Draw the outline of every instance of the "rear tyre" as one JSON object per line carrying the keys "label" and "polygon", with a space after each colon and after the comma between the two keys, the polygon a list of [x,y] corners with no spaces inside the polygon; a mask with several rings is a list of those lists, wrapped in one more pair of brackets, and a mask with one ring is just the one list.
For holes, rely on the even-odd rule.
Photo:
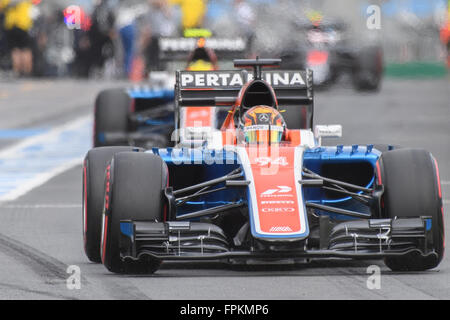
{"label": "rear tyre", "polygon": [[444,227],[442,201],[437,163],[430,153],[424,150],[410,149],[402,149],[383,153],[379,161],[379,167],[378,178],[385,187],[383,216],[392,219],[396,218],[428,216],[432,217],[432,235],[433,243],[429,245],[435,251],[436,256],[431,255],[427,257],[416,255],[397,257],[387,257],[384,262],[392,271],[421,271],[434,268],[441,262],[444,252]]}
{"label": "rear tyre", "polygon": [[383,53],[381,47],[375,46],[371,46],[362,49],[358,54],[355,60],[353,70],[353,84],[356,90],[361,91],[377,91],[379,90],[383,73]]}
{"label": "rear tyre", "polygon": [[95,112],[94,143],[94,147],[106,146],[110,145],[105,137],[105,133],[115,133],[125,136],[128,131],[128,118],[132,101],[128,94],[123,89],[109,89],[101,92],[97,97],[95,107]]}
{"label": "rear tyre", "polygon": [[90,150],[85,157],[83,169],[83,197],[82,206],[83,228],[84,249],[89,260],[97,263],[101,263],[100,251],[101,229],[102,213],[103,209],[105,189],[104,188],[105,172],[108,162],[112,160],[113,155],[120,152],[141,151],[144,150],[130,147],[103,147]]}
{"label": "rear tyre", "polygon": [[103,225],[102,240],[102,261],[108,270],[115,273],[154,273],[161,264],[160,260],[146,257],[146,261],[123,261],[120,256],[120,220],[149,221],[164,221],[164,210],[165,204],[163,196],[163,191],[168,182],[168,171],[165,162],[157,155],[146,153],[120,153],[115,155],[107,171]]}

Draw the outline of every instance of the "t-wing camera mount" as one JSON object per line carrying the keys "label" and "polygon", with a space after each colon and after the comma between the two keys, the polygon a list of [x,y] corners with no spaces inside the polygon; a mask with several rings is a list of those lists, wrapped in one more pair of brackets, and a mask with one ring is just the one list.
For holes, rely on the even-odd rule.
{"label": "t-wing camera mount", "polygon": [[261,59],[258,57],[255,59],[238,59],[234,60],[234,66],[237,68],[253,68],[254,72],[254,80],[262,80],[262,68],[270,68],[279,67],[281,64],[282,59]]}

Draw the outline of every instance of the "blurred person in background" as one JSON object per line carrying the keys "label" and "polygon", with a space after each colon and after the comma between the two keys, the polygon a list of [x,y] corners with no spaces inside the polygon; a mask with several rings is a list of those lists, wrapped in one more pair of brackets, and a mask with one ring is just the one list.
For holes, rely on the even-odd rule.
{"label": "blurred person in background", "polygon": [[256,15],[252,6],[245,0],[234,0],[235,17],[237,25],[241,26],[239,32],[240,30],[241,35],[247,38],[248,46],[250,55],[252,54],[253,42],[255,35],[254,31],[256,19]]}
{"label": "blurred person in background", "polygon": [[147,70],[148,71],[162,70],[162,66],[159,57],[159,37],[168,37],[176,35],[177,29],[177,24],[175,21],[176,17],[173,13],[171,8],[166,0],[148,0],[149,5],[148,12],[142,18],[140,30],[141,30],[139,45],[141,55],[145,61]]}
{"label": "blurred person in background", "polygon": [[45,56],[45,52],[47,49],[49,40],[52,36],[48,33],[52,31],[52,27],[50,21],[53,17],[53,15],[40,8],[35,7],[36,9],[33,15],[33,27],[30,33],[32,39],[33,67],[33,76],[46,76],[49,67]]}
{"label": "blurred person in background", "polygon": [[9,56],[8,48],[7,43],[5,30],[4,25],[4,16],[5,16],[3,11],[0,11],[0,70],[2,70],[7,69]]}
{"label": "blurred person in background", "polygon": [[11,57],[13,70],[16,75],[30,76],[33,70],[32,40],[29,33],[33,25],[33,22],[31,14],[32,5],[32,1],[26,0],[0,0],[0,10],[4,15],[4,21],[3,25],[9,50],[11,51]]}
{"label": "blurred person in background", "polygon": [[85,12],[81,12],[81,30],[76,30],[74,43],[75,59],[73,66],[74,74],[79,77],[87,78],[95,74],[103,71],[106,61],[114,56],[114,46],[113,41],[116,36],[115,29],[115,17],[113,12],[109,6],[107,0],[97,0],[91,16],[88,16]]}
{"label": "blurred person in background", "polygon": [[65,76],[68,72],[68,68],[74,57],[73,42],[73,32],[67,26],[65,22],[65,11],[58,5],[50,5],[42,8],[38,17],[34,23],[33,33],[36,40],[35,49],[33,53],[34,57],[34,69],[33,74],[36,76]]}
{"label": "blurred person in background", "polygon": [[[91,27],[92,23],[90,16],[80,7],[80,28],[75,28],[74,32],[73,49],[75,56],[74,60],[71,66],[71,72],[75,77],[79,77],[86,78],[89,76],[90,66],[90,42],[88,34]],[[76,21],[75,17],[72,17],[73,13],[74,12],[70,12],[66,9],[64,13],[66,24],[71,25]]]}
{"label": "blurred person in background", "polygon": [[253,31],[254,24],[256,19],[256,15],[252,7],[248,3],[247,1],[243,0],[234,0],[235,15],[237,22],[241,25],[242,31],[248,34],[252,33]]}
{"label": "blurred person in background", "polygon": [[169,0],[171,5],[176,5],[180,6],[182,14],[182,26],[183,30],[195,28],[200,28],[203,26],[203,22],[207,9],[207,0]]}
{"label": "blurred person in background", "polygon": [[113,41],[116,36],[115,29],[115,17],[113,12],[108,5],[108,0],[97,0],[91,18],[92,24],[87,34],[89,41],[90,54],[88,64],[88,75],[90,75],[94,72],[99,72],[103,71],[106,60],[114,57],[114,45]]}
{"label": "blurred person in background", "polygon": [[135,56],[138,36],[138,29],[137,22],[138,18],[146,12],[147,6],[148,5],[140,3],[140,1],[120,0],[116,10],[116,27],[120,36],[123,52],[122,62],[123,64],[123,73],[128,77],[131,75],[132,67]]}

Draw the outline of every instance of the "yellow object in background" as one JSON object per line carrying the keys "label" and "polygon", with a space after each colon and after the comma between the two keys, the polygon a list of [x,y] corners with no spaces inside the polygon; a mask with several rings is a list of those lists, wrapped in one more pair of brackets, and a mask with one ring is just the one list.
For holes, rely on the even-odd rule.
{"label": "yellow object in background", "polygon": [[199,27],[203,24],[203,19],[206,13],[206,3],[205,5],[206,0],[170,0],[170,5],[179,5],[181,9],[182,13],[182,25],[183,29],[187,29],[192,28]]}
{"label": "yellow object in background", "polygon": [[209,62],[202,60],[198,60],[196,61],[191,63],[187,68],[188,71],[205,71],[214,70],[214,65],[210,62]]}
{"label": "yellow object in background", "polygon": [[314,26],[319,26],[322,20],[323,20],[323,16],[321,12],[313,10],[310,10],[306,12],[306,14],[308,18]]}
{"label": "yellow object in background", "polygon": [[212,33],[210,30],[206,29],[192,28],[194,29],[185,29],[184,32],[184,37],[189,38],[207,38],[212,37]]}
{"label": "yellow object in background", "polygon": [[9,0],[0,0],[0,11],[5,11],[5,17],[4,26],[6,30],[10,30],[16,27],[25,31],[29,31],[32,27],[33,23],[31,16],[32,2],[28,0],[21,1],[16,4],[11,4]]}

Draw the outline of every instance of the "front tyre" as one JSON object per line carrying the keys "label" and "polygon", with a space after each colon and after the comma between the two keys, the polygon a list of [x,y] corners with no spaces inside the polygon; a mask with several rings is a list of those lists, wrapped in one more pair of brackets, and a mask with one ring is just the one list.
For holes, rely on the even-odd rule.
{"label": "front tyre", "polygon": [[164,222],[164,210],[165,204],[162,191],[167,187],[168,179],[168,171],[165,162],[158,156],[148,153],[120,153],[115,156],[107,168],[106,175],[105,208],[103,218],[102,247],[102,262],[109,271],[116,273],[153,273],[159,268],[161,261],[147,257],[145,261],[123,261],[120,255],[120,220]]}
{"label": "front tyre", "polygon": [[399,218],[428,216],[432,217],[432,249],[437,255],[425,257],[419,255],[396,257],[387,257],[384,262],[392,271],[422,271],[434,268],[440,264],[444,254],[444,228],[442,198],[437,162],[430,153],[424,150],[410,149],[400,149],[383,153],[377,165],[377,181],[385,186],[385,192],[383,198],[384,207],[383,216],[390,219]]}
{"label": "front tyre", "polygon": [[143,149],[128,147],[104,147],[92,149],[88,152],[84,160],[83,171],[83,197],[82,206],[83,228],[83,237],[85,254],[91,262],[101,263],[100,250],[102,212],[103,210],[105,190],[105,172],[107,165],[115,154],[120,152],[143,151]]}

